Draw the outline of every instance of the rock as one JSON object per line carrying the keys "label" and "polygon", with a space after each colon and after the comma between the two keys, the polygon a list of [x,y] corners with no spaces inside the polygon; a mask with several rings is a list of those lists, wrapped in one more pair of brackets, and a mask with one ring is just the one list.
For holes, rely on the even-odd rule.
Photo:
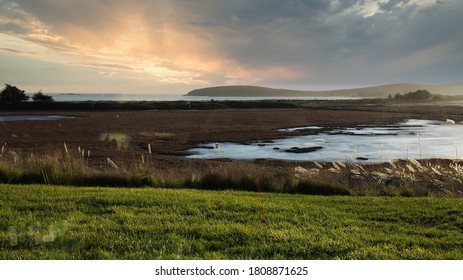
{"label": "rock", "polygon": [[285,150],[285,152],[294,153],[308,153],[316,151],[321,149],[323,148],[319,146],[315,146],[313,147],[304,147],[306,148],[293,147],[289,149]]}
{"label": "rock", "polygon": [[368,158],[364,157],[357,157],[356,160],[366,161],[369,160]]}

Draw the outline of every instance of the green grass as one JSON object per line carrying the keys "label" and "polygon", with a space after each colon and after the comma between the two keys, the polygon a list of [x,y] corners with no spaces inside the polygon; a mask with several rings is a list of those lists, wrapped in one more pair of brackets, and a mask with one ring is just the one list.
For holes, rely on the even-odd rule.
{"label": "green grass", "polygon": [[0,185],[0,259],[463,259],[463,200],[456,198],[419,198],[312,196],[230,191],[214,191],[194,190],[73,187],[34,185]]}

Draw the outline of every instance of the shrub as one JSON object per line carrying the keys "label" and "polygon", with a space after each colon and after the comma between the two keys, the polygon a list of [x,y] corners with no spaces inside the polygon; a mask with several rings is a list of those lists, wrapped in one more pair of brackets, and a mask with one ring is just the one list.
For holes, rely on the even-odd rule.
{"label": "shrub", "polygon": [[15,86],[12,86],[8,84],[5,84],[5,88],[0,92],[0,101],[3,102],[11,102],[16,103],[29,100],[29,96],[26,95],[24,90],[21,90]]}
{"label": "shrub", "polygon": [[32,96],[33,101],[36,102],[52,102],[54,101],[52,97],[48,95],[43,94],[42,91],[40,91],[36,93]]}
{"label": "shrub", "polygon": [[396,94],[394,98],[397,100],[397,99],[410,100],[430,100],[433,96],[429,91],[425,90],[418,90],[414,92],[409,92],[402,95],[399,93]]}

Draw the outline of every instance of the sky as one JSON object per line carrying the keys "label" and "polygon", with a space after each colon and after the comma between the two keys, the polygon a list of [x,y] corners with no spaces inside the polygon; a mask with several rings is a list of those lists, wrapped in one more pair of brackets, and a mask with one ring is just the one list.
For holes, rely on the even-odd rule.
{"label": "sky", "polygon": [[196,88],[229,85],[254,85],[280,88],[312,90],[367,86],[401,82],[433,84],[463,82],[463,1],[458,0],[190,0],[0,0],[0,83],[15,85],[28,92],[61,93],[133,93],[184,94]]}

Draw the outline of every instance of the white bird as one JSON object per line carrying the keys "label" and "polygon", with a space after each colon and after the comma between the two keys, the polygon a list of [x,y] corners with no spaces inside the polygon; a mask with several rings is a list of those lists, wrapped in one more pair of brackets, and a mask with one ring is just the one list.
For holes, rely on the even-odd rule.
{"label": "white bird", "polygon": [[213,144],[214,149],[217,154],[217,156],[220,156],[220,148],[218,143],[214,143],[216,144]]}
{"label": "white bird", "polygon": [[451,119],[446,119],[446,123],[453,124],[455,124],[455,121]]}

